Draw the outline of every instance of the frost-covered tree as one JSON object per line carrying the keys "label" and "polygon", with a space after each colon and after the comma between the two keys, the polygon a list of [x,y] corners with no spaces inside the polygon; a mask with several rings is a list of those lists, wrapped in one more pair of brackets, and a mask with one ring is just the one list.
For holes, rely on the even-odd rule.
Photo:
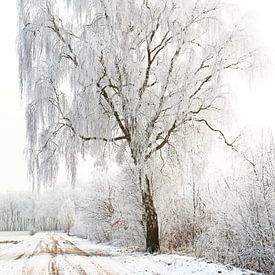
{"label": "frost-covered tree", "polygon": [[[226,173],[227,177],[218,179],[218,190],[213,183],[208,195],[210,200],[204,200],[208,214],[211,218],[207,219],[196,243],[197,249],[197,256],[204,257],[213,260],[232,264],[266,274],[274,274],[275,270],[274,266],[275,244],[275,173],[274,141],[271,133],[264,131],[258,132],[253,129],[253,131],[247,132],[242,138],[243,145],[241,146],[247,161],[243,161],[243,156],[236,154],[232,155],[230,172]],[[212,181],[216,177],[212,174]]]}
{"label": "frost-covered tree", "polygon": [[[127,164],[117,171],[111,171],[114,169],[102,169],[99,167],[93,171],[93,179],[87,183],[78,184],[74,191],[75,195],[74,200],[76,203],[77,216],[79,217],[80,225],[74,225],[73,232],[82,234],[93,240],[103,242],[110,241],[122,245],[144,245],[144,228],[142,222],[142,208],[136,182],[131,178],[131,171],[127,171]],[[124,171],[122,174],[120,170]]]}
{"label": "frost-covered tree", "polygon": [[119,153],[120,157],[126,154],[132,161],[140,191],[140,199],[144,209],[147,234],[146,239],[146,249],[150,252],[159,251],[158,220],[155,206],[153,189],[157,182],[153,182],[153,172],[156,159],[166,157],[165,152],[175,141],[174,137],[191,123],[199,123],[220,134],[228,145],[233,146],[208,120],[209,115],[222,107],[224,86],[223,76],[232,70],[241,70],[249,68],[252,64],[254,52],[249,50],[246,31],[242,24],[232,19],[231,13],[226,12],[226,7],[218,1],[194,0],[183,1],[127,0],[66,0],[62,1],[48,0],[18,0],[20,26],[19,45],[21,87],[27,103],[26,113],[28,140],[28,167],[35,183],[53,184],[59,169],[60,161],[64,159],[68,171],[74,182],[76,175],[78,159],[81,154],[96,156],[103,155],[106,150]]}
{"label": "frost-covered tree", "polygon": [[69,198],[65,200],[65,201],[62,205],[58,214],[59,215],[59,219],[61,223],[61,224],[66,231],[69,236],[71,229],[74,224],[75,220],[75,205],[73,201]]}

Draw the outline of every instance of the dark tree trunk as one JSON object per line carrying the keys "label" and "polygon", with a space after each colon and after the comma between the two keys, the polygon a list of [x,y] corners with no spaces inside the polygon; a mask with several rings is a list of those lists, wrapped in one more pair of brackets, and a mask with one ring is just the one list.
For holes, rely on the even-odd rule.
{"label": "dark tree trunk", "polygon": [[146,177],[146,186],[144,191],[142,195],[142,199],[145,213],[146,227],[146,250],[150,253],[158,252],[160,249],[159,239],[159,235],[158,220],[156,211],[150,186],[150,182],[147,176]]}

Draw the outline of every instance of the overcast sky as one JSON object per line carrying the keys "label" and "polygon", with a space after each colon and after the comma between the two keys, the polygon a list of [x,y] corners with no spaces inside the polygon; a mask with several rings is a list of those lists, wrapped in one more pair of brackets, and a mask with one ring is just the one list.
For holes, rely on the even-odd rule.
{"label": "overcast sky", "polygon": [[[18,87],[18,66],[16,50],[17,17],[16,10],[16,0],[0,1],[0,33],[1,37],[0,50],[0,122],[0,192],[4,192],[12,190],[19,190],[31,188],[26,176],[26,167],[23,154],[25,143],[25,133],[24,110],[20,103],[20,95]],[[274,13],[275,3],[271,0],[232,0],[231,3],[237,3],[240,7],[243,13],[253,18],[252,22],[259,38],[262,42],[270,59],[270,70],[263,79],[259,81],[253,86],[251,91],[242,91],[239,102],[237,106],[239,119],[244,124],[250,124],[257,127],[268,126],[275,128],[272,121],[275,121],[275,93],[274,89],[275,67],[275,33],[274,29],[275,23],[275,18]]]}
{"label": "overcast sky", "polygon": [[28,187],[28,183],[26,177],[26,172],[23,155],[24,145],[25,147],[24,113],[23,108],[20,104],[20,94],[18,90],[18,67],[16,49],[17,17],[16,10],[16,0],[9,1],[0,1],[0,34],[1,36],[0,51],[1,56],[0,61],[0,140],[0,191],[9,190],[13,188],[23,189]]}

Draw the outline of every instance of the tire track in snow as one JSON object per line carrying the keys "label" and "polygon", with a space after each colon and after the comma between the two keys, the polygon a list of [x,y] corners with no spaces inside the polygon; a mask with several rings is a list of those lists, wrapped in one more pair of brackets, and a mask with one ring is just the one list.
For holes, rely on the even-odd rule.
{"label": "tire track in snow", "polygon": [[[111,256],[109,255],[97,255],[99,254],[93,255],[93,253],[89,253],[80,248],[75,244],[69,240],[59,235],[56,237],[64,243],[62,244],[70,244],[70,245],[73,249],[73,251],[77,251],[78,252],[77,255],[80,256],[90,256],[88,257],[95,256]],[[72,264],[70,260],[69,260],[67,256],[72,253],[67,253],[63,259],[67,263],[76,271],[79,272],[75,274],[86,275],[91,274],[89,273],[88,273],[79,265]],[[89,262],[90,262],[95,266],[98,271],[100,275],[111,275],[113,274],[106,270],[102,267],[102,266],[97,263],[96,263],[90,259],[89,258]]]}
{"label": "tire track in snow", "polygon": [[[68,274],[77,275],[85,275],[92,274],[87,271],[85,271],[81,265],[73,263],[72,261],[74,257],[88,257],[92,254],[83,250],[67,239],[56,234],[46,234],[41,238],[40,238],[32,253],[29,255],[22,272],[23,275],[47,274],[52,275]],[[42,264],[40,269],[34,267],[36,261],[39,265],[39,259],[47,255],[52,258],[47,259],[47,272]],[[108,275],[112,274],[110,272],[103,269],[100,265],[96,263],[92,263],[96,270],[96,274]],[[67,256],[72,257],[70,261]],[[37,260],[34,262],[33,260]]]}

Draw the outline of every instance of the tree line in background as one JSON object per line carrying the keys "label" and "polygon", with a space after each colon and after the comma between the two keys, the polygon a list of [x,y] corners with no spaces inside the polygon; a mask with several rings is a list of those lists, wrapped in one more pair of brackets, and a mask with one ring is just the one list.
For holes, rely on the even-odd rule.
{"label": "tree line in background", "polygon": [[74,206],[70,199],[66,199],[62,193],[57,195],[53,192],[48,192],[42,196],[34,196],[30,193],[24,193],[2,194],[0,196],[0,231],[29,231],[33,233],[40,231],[49,231],[64,230],[69,233],[69,231],[73,223],[75,212]]}

